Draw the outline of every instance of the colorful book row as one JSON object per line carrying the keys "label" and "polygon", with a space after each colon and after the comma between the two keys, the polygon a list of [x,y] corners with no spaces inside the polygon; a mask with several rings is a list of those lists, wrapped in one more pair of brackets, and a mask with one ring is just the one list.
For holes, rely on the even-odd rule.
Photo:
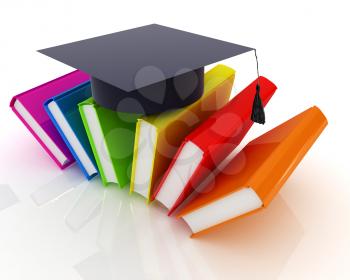
{"label": "colorful book row", "polygon": [[[90,77],[78,70],[14,97],[9,105],[61,169],[65,168],[76,161],[88,180],[100,173],[103,184],[116,183],[121,187],[130,186],[130,192],[139,193],[149,201],[156,200],[169,210],[169,215],[175,212],[178,217],[182,217],[195,235],[231,220],[267,206],[327,124],[327,120],[317,106],[307,110],[249,143],[224,169],[217,169],[221,162],[238,146],[253,124],[250,118],[251,106],[254,99],[257,80],[229,101],[235,74],[235,70],[223,65],[218,65],[204,74],[204,91],[201,99],[184,108],[168,111],[160,114],[147,116],[113,111],[100,106],[92,99]],[[260,94],[264,107],[277,89],[273,83],[264,77],[259,77]]]}

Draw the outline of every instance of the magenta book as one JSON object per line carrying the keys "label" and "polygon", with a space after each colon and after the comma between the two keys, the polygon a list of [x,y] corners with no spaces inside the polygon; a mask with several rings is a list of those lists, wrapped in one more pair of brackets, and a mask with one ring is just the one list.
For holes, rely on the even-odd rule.
{"label": "magenta book", "polygon": [[42,146],[61,169],[63,169],[70,165],[74,162],[74,158],[50,119],[43,106],[44,102],[50,98],[62,93],[72,88],[89,80],[90,77],[82,71],[77,70],[70,73],[27,91],[13,97],[10,103],[10,106],[15,113]]}

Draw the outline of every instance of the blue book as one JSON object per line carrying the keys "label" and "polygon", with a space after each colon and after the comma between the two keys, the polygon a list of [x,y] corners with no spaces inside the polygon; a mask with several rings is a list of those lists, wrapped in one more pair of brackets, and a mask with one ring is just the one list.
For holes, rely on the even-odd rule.
{"label": "blue book", "polygon": [[91,97],[91,87],[90,82],[86,82],[71,89],[48,100],[44,103],[44,107],[51,119],[53,123],[61,135],[80,167],[86,177],[89,180],[98,174],[96,163],[93,154],[77,105],[87,99]]}

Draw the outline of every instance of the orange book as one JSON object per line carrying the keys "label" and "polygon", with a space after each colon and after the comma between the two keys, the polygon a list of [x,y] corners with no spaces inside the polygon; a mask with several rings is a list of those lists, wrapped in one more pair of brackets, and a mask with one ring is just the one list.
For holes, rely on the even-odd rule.
{"label": "orange book", "polygon": [[326,126],[327,120],[321,111],[316,107],[312,107],[250,142],[223,170],[208,182],[203,182],[204,186],[201,186],[202,193],[198,194],[185,206],[186,200],[177,216],[182,218],[189,226],[194,236],[237,218],[257,211],[267,206],[275,196]]}

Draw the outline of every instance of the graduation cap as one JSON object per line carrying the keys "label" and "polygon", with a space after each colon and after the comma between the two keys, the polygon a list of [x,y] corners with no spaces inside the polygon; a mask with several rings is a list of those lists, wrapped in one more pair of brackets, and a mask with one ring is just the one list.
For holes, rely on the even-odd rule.
{"label": "graduation cap", "polygon": [[162,112],[170,109],[181,108],[194,102],[200,98],[203,92],[204,78],[204,66],[247,52],[255,49],[247,47],[179,30],[155,24],[145,26],[88,39],[40,50],[38,51],[46,55],[89,74],[91,78],[92,95],[97,103],[106,108],[122,112],[137,113],[148,115]]}

